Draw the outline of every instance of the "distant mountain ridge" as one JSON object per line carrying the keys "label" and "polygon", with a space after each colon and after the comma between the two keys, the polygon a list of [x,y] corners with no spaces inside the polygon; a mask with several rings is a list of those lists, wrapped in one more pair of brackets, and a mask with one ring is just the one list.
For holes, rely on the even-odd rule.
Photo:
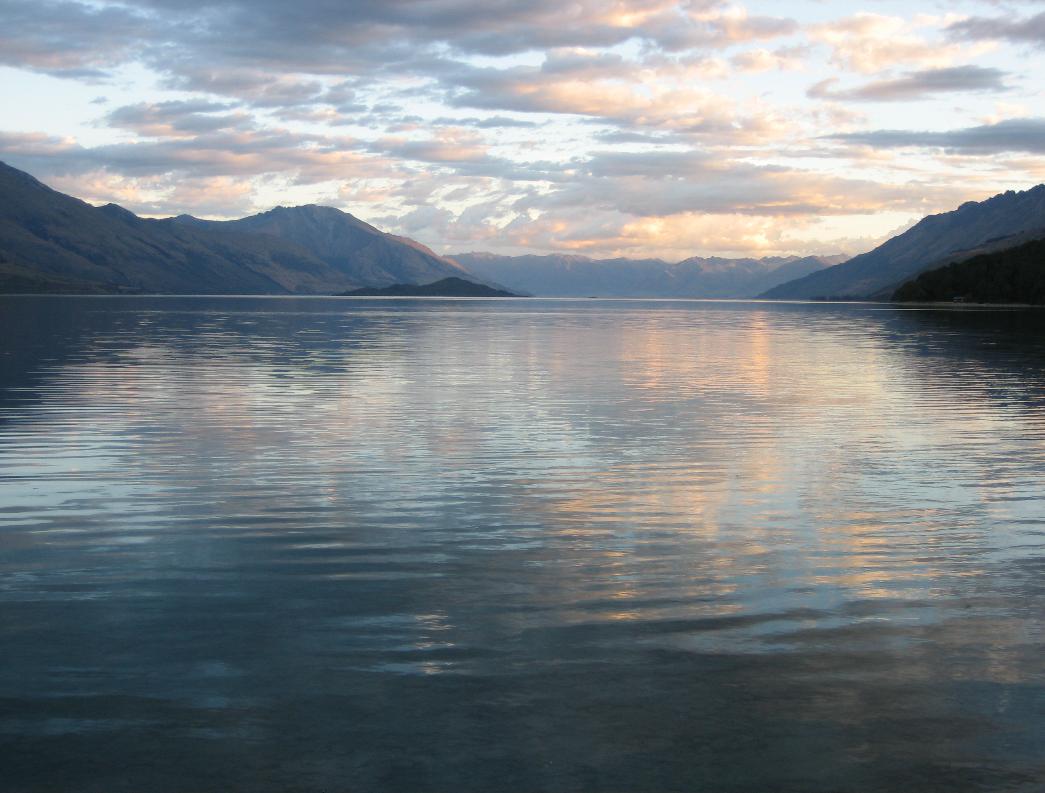
{"label": "distant mountain ridge", "polygon": [[144,219],[114,204],[96,207],[47,187],[28,174],[0,162],[0,292],[228,294],[334,294],[363,286],[382,286],[405,280],[426,282],[454,276],[477,280],[459,266],[413,241],[386,234],[337,209],[321,207],[281,208],[237,221],[213,222],[185,216],[162,220]]}
{"label": "distant mountain ridge", "polygon": [[896,288],[919,273],[952,260],[1011,247],[1029,239],[1045,236],[1045,184],[1021,192],[1009,191],[981,202],[967,202],[954,211],[928,216],[913,227],[869,252],[855,257],[844,263],[767,290],[761,297],[769,299],[806,299],[842,297],[887,299]]}
{"label": "distant mountain ridge", "polygon": [[227,294],[338,294],[361,288],[404,284],[423,285],[453,277],[525,294],[559,297],[652,297],[804,299],[839,297],[888,300],[899,286],[927,270],[1045,238],[1045,184],[1022,192],[1010,191],[981,202],[968,202],[952,212],[932,215],[872,251],[842,262],[843,257],[691,258],[673,264],[659,259],[597,259],[576,255],[501,256],[484,252],[442,256],[414,240],[388,234],[336,208],[319,206],[283,207],[233,221],[206,221],[186,215],[158,220],[142,218],[117,205],[95,206],[53,190],[26,173],[0,162],[0,292]]}
{"label": "distant mountain ridge", "polygon": [[845,257],[779,257],[730,259],[719,257],[693,257],[674,264],[660,259],[599,259],[567,254],[506,256],[484,253],[454,254],[450,257],[477,275],[497,282],[510,289],[540,296],[557,297],[637,297],[738,298],[753,297],[774,286],[834,264]]}

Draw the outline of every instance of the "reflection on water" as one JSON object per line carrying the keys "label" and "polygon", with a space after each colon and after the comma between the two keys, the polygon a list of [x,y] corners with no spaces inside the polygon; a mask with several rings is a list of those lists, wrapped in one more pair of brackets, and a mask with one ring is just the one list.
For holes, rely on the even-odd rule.
{"label": "reflection on water", "polygon": [[1040,791],[1045,777],[1045,538],[1045,335],[1037,313],[895,311],[856,306],[594,301],[360,301],[309,299],[0,298],[0,765],[11,791],[779,791]]}

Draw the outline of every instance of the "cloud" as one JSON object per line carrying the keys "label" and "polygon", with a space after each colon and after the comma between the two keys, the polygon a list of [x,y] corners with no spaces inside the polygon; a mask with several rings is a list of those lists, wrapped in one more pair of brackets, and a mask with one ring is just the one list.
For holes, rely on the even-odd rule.
{"label": "cloud", "polygon": [[739,161],[726,161],[704,152],[690,150],[639,152],[602,151],[571,163],[569,178],[544,191],[532,191],[515,203],[515,210],[525,213],[540,212],[557,216],[562,209],[581,207],[624,214],[636,218],[658,218],[693,212],[714,215],[747,215],[778,218],[811,215],[856,214],[890,208],[907,208],[925,199],[932,191],[925,186],[892,185],[779,166],[756,165]]}
{"label": "cloud", "polygon": [[374,175],[383,170],[389,175],[389,164],[364,152],[358,142],[348,138],[299,135],[282,130],[254,129],[223,129],[187,138],[176,137],[85,147],[73,139],[36,134],[0,132],[0,155],[16,166],[42,176],[85,174],[102,170],[127,177],[152,178],[164,176],[174,182],[183,178],[234,177],[249,178],[271,174],[283,174],[301,184]]}
{"label": "cloud", "polygon": [[458,64],[446,68],[439,78],[448,87],[445,101],[452,106],[485,110],[581,116],[597,119],[634,130],[645,129],[679,133],[735,143],[763,142],[787,133],[792,123],[760,100],[740,102],[699,84],[700,80],[664,75],[657,69],[626,71],[618,64],[614,64],[609,74],[585,70],[582,76],[576,78],[546,71],[542,67],[526,66],[499,69]]}
{"label": "cloud", "polygon": [[611,47],[635,40],[669,51],[703,47],[722,47],[745,41],[771,39],[794,32],[798,24],[786,18],[754,15],[716,0],[692,0],[682,4],[668,0],[578,0],[569,4],[554,0],[492,0],[479,4],[466,0],[375,2],[368,0],[303,0],[290,4],[277,0],[142,0],[133,9],[115,2],[82,3],[65,0],[4,0],[5,29],[11,31],[2,49],[7,63],[49,71],[104,67],[137,56],[160,68],[166,63],[175,74],[191,74],[202,62],[219,74],[231,70],[261,70],[321,75],[353,73],[411,61],[420,52],[451,48],[455,53],[497,56],[565,47]]}
{"label": "cloud", "polygon": [[969,65],[956,67],[931,69],[909,72],[897,78],[874,81],[852,89],[838,90],[832,87],[838,83],[838,78],[830,78],[817,83],[806,92],[810,98],[840,101],[874,101],[878,102],[922,100],[943,93],[970,92],[1003,92],[1011,89],[1003,82],[1008,73],[998,69]]}
{"label": "cloud", "polygon": [[499,232],[510,246],[521,251],[559,251],[602,256],[657,256],[676,261],[692,255],[694,251],[718,250],[738,255],[768,255],[788,245],[782,241],[782,229],[767,218],[737,215],[706,215],[699,213],[682,213],[666,218],[639,218],[621,213],[573,209],[510,225]]}
{"label": "cloud", "polygon": [[[106,88],[82,87],[75,139],[62,127],[68,114],[40,114],[40,126],[0,133],[0,156],[90,200],[116,200],[149,213],[237,214],[256,204],[328,201],[430,243],[476,240],[488,247],[525,244],[601,253],[707,245],[709,250],[778,250],[818,217],[837,219],[947,208],[975,169],[961,157],[1024,152],[1020,174],[1040,171],[1033,129],[1013,129],[1003,145],[1005,126],[1035,122],[994,96],[1034,71],[1035,61],[975,63],[1001,37],[1033,41],[1033,19],[946,16],[858,14],[831,19],[837,3],[774,4],[744,0],[488,0],[338,0],[135,0],[1,0],[0,63],[75,81],[108,81]],[[891,108],[868,102],[918,102],[964,92],[961,124],[1001,123],[947,133],[889,131]],[[981,171],[1002,184],[1015,157],[988,158]],[[925,157],[898,154],[901,145],[928,150]],[[77,95],[72,81],[61,86],[62,100]],[[873,224],[861,219],[859,233],[877,233]],[[106,104],[87,105],[100,92],[111,97]],[[869,124],[864,109],[881,130],[857,132]],[[850,232],[832,219],[839,237]],[[1012,94],[1031,107],[1031,95]],[[54,82],[32,76],[33,86]]]}
{"label": "cloud", "polygon": [[165,82],[166,87],[174,90],[200,92],[237,98],[259,108],[278,107],[298,107],[317,103],[330,104],[343,104],[343,89],[339,89],[334,100],[328,100],[324,85],[320,80],[281,75],[274,75],[246,69],[226,70],[196,65],[181,68],[177,74],[169,76]]}
{"label": "cloud", "polygon": [[233,105],[199,99],[149,103],[140,103],[121,107],[114,110],[105,117],[105,121],[109,126],[132,131],[140,135],[152,137],[191,137],[204,133],[237,128],[245,129],[254,125],[249,114],[223,112],[233,109]]}
{"label": "cloud", "polygon": [[0,29],[0,64],[29,69],[61,77],[96,80],[106,77],[111,68],[136,58],[140,52],[141,43],[154,37],[157,31],[149,18],[120,5],[97,6],[63,0],[56,2],[27,2],[23,0],[4,0],[0,5],[4,25]]}
{"label": "cloud", "polygon": [[467,131],[450,128],[439,130],[435,136],[420,140],[396,138],[384,138],[371,145],[372,150],[398,158],[438,164],[454,164],[458,165],[488,161],[490,156],[480,137]]}
{"label": "cloud", "polygon": [[998,123],[941,132],[924,131],[882,130],[840,134],[828,137],[844,142],[881,148],[932,148],[955,152],[983,154],[995,154],[1013,152],[1045,154],[1045,118],[1036,117],[1004,120]]}
{"label": "cloud", "polygon": [[1032,17],[1019,19],[1001,18],[972,17],[955,23],[949,26],[948,31],[955,38],[966,40],[1005,40],[1016,43],[1026,43],[1045,48],[1045,11]]}
{"label": "cloud", "polygon": [[740,71],[750,73],[762,73],[775,70],[780,71],[796,71],[802,69],[810,50],[806,47],[787,47],[771,51],[764,48],[759,48],[743,51],[733,56],[729,61]]}
{"label": "cloud", "polygon": [[[888,69],[903,65],[914,65],[929,68],[941,68],[949,66],[957,59],[965,60],[979,51],[960,44],[947,44],[933,38],[940,32],[939,20],[922,18],[919,25],[905,18],[865,12],[811,27],[808,32],[812,40],[828,46],[831,51],[831,62],[838,68],[865,74],[876,74]],[[917,32],[927,31],[928,35]]]}
{"label": "cloud", "polygon": [[454,121],[453,123],[461,125],[472,126],[482,129],[525,128],[533,128],[540,125],[536,122],[502,116],[491,117],[475,119],[473,118]]}

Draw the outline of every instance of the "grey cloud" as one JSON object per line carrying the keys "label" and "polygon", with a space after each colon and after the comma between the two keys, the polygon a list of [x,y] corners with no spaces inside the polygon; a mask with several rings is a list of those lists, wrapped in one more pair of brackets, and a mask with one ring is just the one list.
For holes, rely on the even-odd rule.
{"label": "grey cloud", "polygon": [[273,173],[293,175],[298,183],[315,183],[358,175],[363,152],[355,142],[339,138],[293,134],[281,131],[221,131],[196,136],[86,147],[44,135],[0,132],[0,158],[38,175],[79,175],[101,170],[131,178],[197,178],[227,176],[246,178]]}
{"label": "grey cloud", "polygon": [[370,147],[372,151],[405,159],[438,164],[460,165],[492,160],[484,151],[470,142],[460,143],[431,140],[405,140],[401,141],[382,141]]}
{"label": "grey cloud", "polygon": [[[398,105],[390,103],[378,103],[371,106],[370,111],[376,114],[397,114],[402,112],[403,108]],[[416,116],[410,118],[421,118]]]}
{"label": "grey cloud", "polygon": [[106,77],[110,68],[140,56],[142,43],[154,40],[158,31],[152,20],[146,16],[119,5],[95,6],[77,2],[29,2],[25,0],[0,0],[0,18],[4,19],[0,33],[0,64],[31,69],[56,76],[92,80]]}
{"label": "grey cloud", "polygon": [[1000,92],[1010,90],[1004,81],[1008,73],[998,69],[967,65],[956,67],[932,69],[909,72],[898,78],[871,82],[856,88],[840,90],[833,88],[838,82],[837,77],[822,81],[809,88],[807,93],[810,98],[837,101],[915,101],[943,93],[986,91]]}
{"label": "grey cloud", "polygon": [[[233,97],[246,101],[257,107],[292,107],[313,104],[324,101],[326,92],[322,83],[316,80],[305,80],[297,78],[276,77],[258,72],[242,70],[225,70],[194,66],[168,78],[165,86],[178,90],[203,92]],[[335,96],[340,97],[344,92],[339,90]]]}
{"label": "grey cloud", "polygon": [[407,234],[415,234],[420,231],[436,229],[445,230],[454,219],[453,213],[448,210],[428,205],[419,206],[403,216],[394,219],[401,232]]}
{"label": "grey cloud", "polygon": [[[300,0],[292,4],[275,0],[144,0],[128,5],[105,0],[81,3],[65,0],[0,0],[6,16],[17,23],[0,52],[12,65],[64,74],[94,69],[98,75],[124,62],[141,62],[157,71],[165,88],[225,98],[264,112],[273,120],[331,125],[364,124],[391,131],[404,111],[389,102],[432,102],[481,111],[574,115],[600,118],[625,128],[638,123],[653,129],[674,123],[676,131],[705,136],[732,136],[738,128],[710,106],[679,120],[663,109],[653,114],[618,103],[615,110],[593,98],[579,104],[564,92],[549,91],[556,81],[595,82],[627,77],[644,64],[613,53],[587,54],[577,49],[640,42],[643,58],[664,58],[664,51],[724,47],[736,42],[787,35],[797,28],[792,20],[767,16],[715,15],[725,4],[719,0],[690,0],[675,5],[656,0],[622,0],[611,5],[595,0],[565,4],[558,0],[496,0],[478,5],[470,0]],[[513,69],[477,68],[459,58],[476,53],[499,55],[534,51],[548,53],[540,66]],[[217,131],[234,121],[205,114],[172,122],[169,134]],[[461,124],[478,130],[533,126],[533,122],[497,116]],[[108,123],[145,131],[144,121],[113,114]],[[611,15],[632,14],[637,22],[623,26]],[[688,14],[694,10],[712,12],[702,18]],[[163,129],[153,122],[152,135]]]}
{"label": "grey cloud", "polygon": [[637,144],[660,145],[678,142],[675,138],[617,129],[596,133],[594,137],[602,143],[615,144]]}
{"label": "grey cloud", "polygon": [[477,128],[484,129],[507,128],[531,128],[541,126],[536,122],[510,118],[502,116],[497,116],[488,118],[473,120],[468,120],[468,123]]}
{"label": "grey cloud", "polygon": [[203,100],[187,100],[156,103],[141,103],[119,107],[105,116],[105,121],[109,126],[131,130],[146,136],[196,135],[224,129],[253,127],[250,115],[243,113],[227,113],[234,105]]}
{"label": "grey cloud", "polygon": [[[665,49],[726,46],[737,41],[781,36],[796,30],[794,21],[772,17],[735,18],[729,15],[697,20],[684,11],[719,7],[719,0],[693,0],[675,9],[656,0],[627,0],[610,6],[599,0],[563,3],[559,0],[489,0],[478,5],[470,0],[375,2],[371,0],[304,0],[289,4],[280,0],[142,0],[132,9],[120,3],[79,3],[66,0],[4,0],[2,7],[8,35],[0,40],[4,63],[40,69],[102,68],[138,58],[195,86],[206,71],[254,70],[317,75],[394,73],[419,60],[447,50],[468,54],[504,55],[557,48],[610,47],[635,39]],[[633,13],[640,21],[634,25],[611,24],[610,13]],[[229,89],[235,87],[211,77],[200,88]]]}
{"label": "grey cloud", "polygon": [[344,80],[326,90],[318,100],[321,103],[332,106],[340,112],[344,113],[363,112],[367,107],[358,101],[355,81]]}
{"label": "grey cloud", "polygon": [[1017,43],[1029,43],[1045,48],[1045,11],[1032,17],[1020,19],[1003,18],[972,17],[951,25],[948,29],[954,38],[980,40],[1006,40]]}
{"label": "grey cloud", "polygon": [[408,182],[420,173],[494,179],[509,182],[555,182],[564,179],[559,162],[517,162],[488,154],[478,140],[410,140],[388,139],[371,143],[338,136],[300,133],[254,126],[247,114],[204,111],[225,107],[216,103],[176,102],[124,106],[106,117],[109,122],[154,138],[89,147],[41,134],[0,132],[0,157],[38,175],[74,176],[100,171],[129,178],[168,179],[219,177],[249,178],[276,173],[303,184],[364,177],[401,179]]}
{"label": "grey cloud", "polygon": [[829,139],[879,148],[937,148],[951,151],[981,154],[1016,152],[1045,154],[1045,118],[1038,117],[1007,120],[994,124],[941,132],[893,130],[880,130],[834,135]]}
{"label": "grey cloud", "polygon": [[[462,118],[440,117],[427,122],[433,126],[463,126],[481,129],[518,128],[534,128],[540,126],[537,122],[503,116],[493,116],[485,118]],[[414,121],[418,123],[425,122],[421,117],[414,117]]]}
{"label": "grey cloud", "polygon": [[620,74],[628,70],[628,64],[622,56],[612,53],[587,54],[574,51],[553,51],[547,54],[539,70],[545,74],[580,79],[587,77],[603,77]]}
{"label": "grey cloud", "polygon": [[609,151],[596,152],[586,163],[586,172],[595,177],[608,177],[683,178],[706,176],[713,168],[716,158],[709,154],[693,150],[679,151],[623,152]]}

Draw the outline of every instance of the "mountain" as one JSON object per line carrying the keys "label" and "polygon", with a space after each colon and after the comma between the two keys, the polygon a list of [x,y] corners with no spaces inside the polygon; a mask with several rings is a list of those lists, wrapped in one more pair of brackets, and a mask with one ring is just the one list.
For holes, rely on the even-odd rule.
{"label": "mountain", "polygon": [[414,242],[386,234],[336,209],[319,207],[281,208],[239,221],[216,223],[185,217],[161,220],[143,219],[114,204],[96,207],[47,187],[28,174],[0,162],[0,292],[134,293],[217,294],[334,294],[362,286],[379,286],[404,280],[433,281],[452,275],[469,277],[460,267]]}
{"label": "mountain", "polygon": [[418,242],[386,233],[334,207],[308,205],[297,207],[279,207],[260,214],[233,221],[204,221],[185,215],[174,218],[175,222],[195,228],[221,232],[237,232],[278,238],[297,245],[356,283],[372,286],[382,286],[397,283],[420,284],[450,277],[473,277],[457,263],[438,255]]}
{"label": "mountain", "polygon": [[821,269],[837,262],[837,258],[807,257],[774,257],[759,259],[691,258],[674,264],[658,259],[597,259],[576,255],[542,255],[502,256],[490,253],[464,253],[451,257],[476,275],[503,285],[512,290],[550,297],[648,297],[731,298],[752,297],[774,286]]}
{"label": "mountain", "polygon": [[949,302],[956,300],[979,303],[1018,303],[1040,305],[1045,304],[1045,239],[1037,239],[1017,246],[951,263],[944,267],[925,272],[901,286],[892,298],[900,302]]}
{"label": "mountain", "polygon": [[357,284],[306,252],[280,240],[244,235],[229,236],[190,228],[167,221],[146,220],[114,205],[96,207],[48,188],[29,175],[0,162],[0,291],[223,293],[241,292],[270,293],[341,291]]}
{"label": "mountain", "polygon": [[523,296],[511,292],[500,290],[455,277],[450,277],[436,282],[422,285],[408,284],[396,284],[386,287],[366,287],[346,292],[343,296],[354,297],[374,296],[389,297],[498,297],[516,298]]}
{"label": "mountain", "polygon": [[[919,273],[928,272],[945,267],[950,264],[962,262],[984,254],[1006,251],[1019,246],[1026,242],[1037,240],[1045,237],[1045,228],[1037,228],[1033,230],[1003,237],[999,239],[991,239],[976,247],[957,251],[921,269]],[[891,301],[898,288],[909,281],[905,280],[890,285],[870,295],[868,299],[879,301]]]}
{"label": "mountain", "polygon": [[976,251],[985,248],[1008,247],[1041,231],[1045,237],[1045,184],[1022,192],[1009,191],[982,202],[969,202],[950,212],[926,217],[915,226],[871,251],[838,265],[768,290],[762,296],[768,299],[811,299],[821,297],[844,297],[867,298],[891,291],[920,272],[955,257],[975,255]]}

